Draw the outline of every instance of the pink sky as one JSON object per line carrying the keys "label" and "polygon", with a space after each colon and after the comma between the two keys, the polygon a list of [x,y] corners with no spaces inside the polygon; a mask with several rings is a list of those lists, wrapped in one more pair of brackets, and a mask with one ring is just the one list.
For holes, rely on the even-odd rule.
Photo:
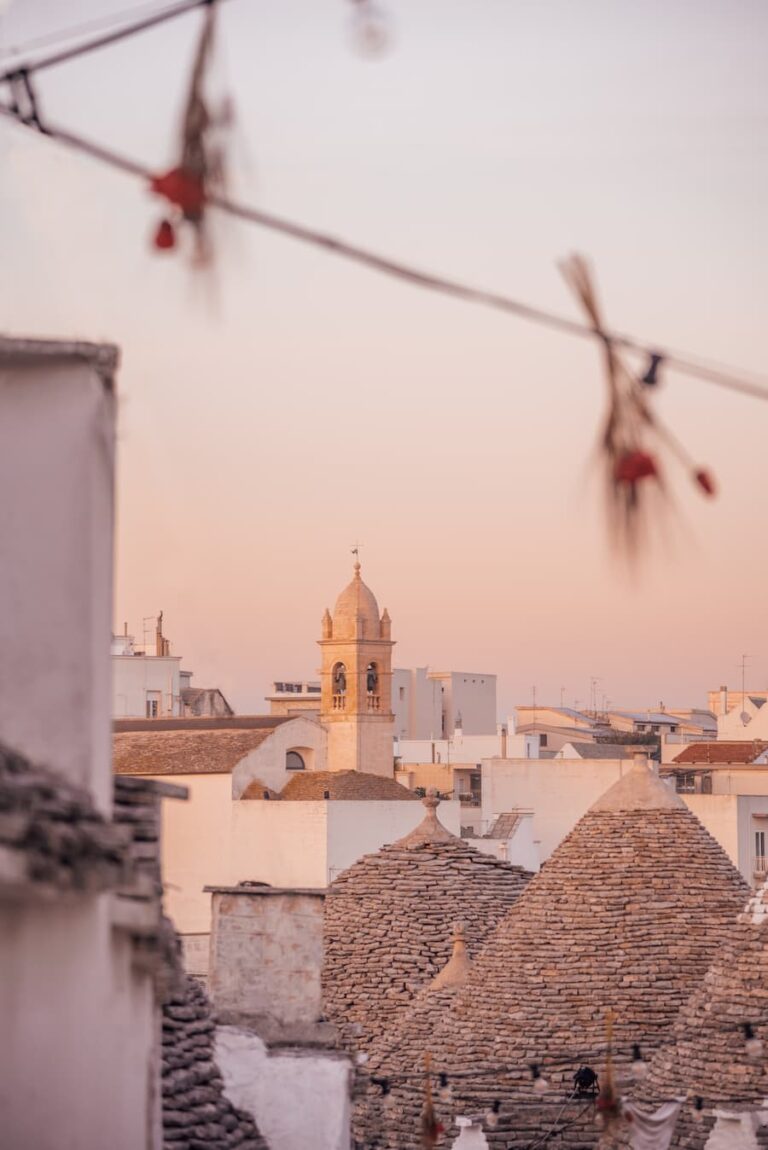
{"label": "pink sky", "polygon": [[[6,332],[112,340],[122,346],[116,621],[140,633],[142,617],[164,609],[167,632],[201,686],[219,684],[239,710],[258,710],[272,678],[314,676],[320,616],[350,576],[350,544],[361,539],[364,576],[392,616],[397,663],[498,672],[500,710],[538,698],[587,702],[592,674],[616,705],[704,704],[707,688],[735,682],[742,652],[751,654],[748,685],[768,685],[765,596],[768,405],[670,376],[658,408],[695,457],[714,468],[722,495],[708,504],[677,474],[674,540],[629,581],[607,554],[599,495],[588,468],[604,397],[597,350],[491,313],[427,295],[234,222],[221,228],[214,293],[177,259],[158,259],[146,244],[159,210],[140,186],[2,123],[0,130],[0,303]],[[222,8],[223,74],[236,102],[239,124],[232,154],[236,193],[259,205],[424,266],[576,315],[555,261],[575,249],[593,258],[609,322],[642,337],[767,374],[765,309],[768,292],[768,81],[764,66],[768,10],[761,0],[579,0],[381,0],[396,28],[396,48],[379,62],[352,53],[344,0],[233,0]],[[173,132],[198,20],[197,14],[40,78],[39,89],[48,116],[162,168],[172,159]],[[12,0],[0,21],[0,51],[43,33],[127,7],[126,0]]]}

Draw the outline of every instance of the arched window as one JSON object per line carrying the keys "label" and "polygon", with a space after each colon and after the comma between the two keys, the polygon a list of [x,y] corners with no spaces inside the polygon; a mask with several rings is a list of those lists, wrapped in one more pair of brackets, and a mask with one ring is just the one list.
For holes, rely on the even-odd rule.
{"label": "arched window", "polygon": [[333,709],[336,711],[344,711],[346,708],[346,693],[347,689],[346,668],[344,663],[340,662],[334,665],[332,672],[332,693]]}
{"label": "arched window", "polygon": [[301,755],[296,751],[291,750],[287,752],[285,765],[287,770],[305,770],[305,762]]}

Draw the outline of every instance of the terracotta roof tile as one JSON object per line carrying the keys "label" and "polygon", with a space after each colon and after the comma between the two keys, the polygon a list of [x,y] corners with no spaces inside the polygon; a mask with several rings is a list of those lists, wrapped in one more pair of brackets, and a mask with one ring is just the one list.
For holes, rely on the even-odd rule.
{"label": "terracotta roof tile", "polygon": [[750,764],[768,749],[768,744],[759,740],[741,741],[710,741],[690,744],[672,761],[676,764]]}
{"label": "terracotta roof tile", "polygon": [[243,758],[258,747],[272,734],[274,727],[263,729],[212,729],[146,730],[115,733],[113,737],[113,766],[116,774],[135,775],[229,774]]}
{"label": "terracotta roof tile", "polygon": [[394,780],[360,771],[350,770],[348,771],[306,771],[296,772],[283,787],[280,796],[282,800],[305,800],[322,799],[327,790],[332,800],[396,800],[413,801],[418,796]]}

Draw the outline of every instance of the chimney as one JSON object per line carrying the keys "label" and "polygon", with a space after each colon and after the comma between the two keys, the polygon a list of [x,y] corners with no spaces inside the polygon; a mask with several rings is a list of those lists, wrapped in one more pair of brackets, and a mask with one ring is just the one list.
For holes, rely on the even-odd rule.
{"label": "chimney", "polygon": [[259,884],[242,883],[236,887],[205,887],[212,897],[212,919],[210,949],[209,992],[217,1016],[224,1025],[244,1026],[255,1030],[265,1043],[281,1042],[287,1044],[322,1043],[336,1032],[324,1021],[321,982],[325,890],[313,889],[281,889]]}
{"label": "chimney", "polygon": [[720,706],[719,715],[726,715],[728,710],[728,690],[727,685],[721,685],[720,690]]}
{"label": "chimney", "polygon": [[170,643],[163,635],[162,630],[163,616],[162,610],[157,617],[156,630],[156,656],[166,656],[170,654]]}

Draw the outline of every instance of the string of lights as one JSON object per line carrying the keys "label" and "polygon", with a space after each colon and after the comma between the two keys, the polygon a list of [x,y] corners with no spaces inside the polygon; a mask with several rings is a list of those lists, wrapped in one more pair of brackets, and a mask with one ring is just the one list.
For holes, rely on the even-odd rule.
{"label": "string of lights", "polygon": [[[543,1072],[546,1068],[550,1072],[602,1061],[608,1053],[608,1043],[604,1042],[587,1050],[575,1049],[540,1058],[536,1062],[487,1064],[478,1068],[451,1070],[450,1080],[472,1079],[490,1076],[518,1078],[525,1077],[530,1079],[535,1093],[544,1095],[550,1088]],[[758,1029],[768,1027],[768,1018],[754,1018],[750,1021],[735,1022],[720,1026],[711,1026],[699,1033],[698,1040],[702,1040],[713,1033],[741,1035],[748,1058],[756,1060],[763,1056],[764,1044],[758,1034]],[[647,1066],[639,1043],[633,1042],[628,1047],[612,1045],[612,1054],[615,1059],[629,1066],[634,1077],[638,1079],[645,1077]],[[391,1081],[423,1080],[424,1070],[387,1072],[386,1077]],[[663,1049],[677,1045],[680,1036],[675,1036],[664,1042],[653,1045],[654,1054]],[[376,1072],[370,1074],[372,1082],[378,1081]],[[361,1073],[368,1073],[364,1064],[358,1068]],[[436,1074],[448,1074],[437,1069]]]}
{"label": "string of lights", "polygon": [[[768,381],[757,381],[732,368],[708,363],[690,355],[644,341],[624,333],[601,329],[500,293],[473,287],[457,280],[439,276],[275,214],[212,193],[205,196],[205,204],[232,217],[282,235],[422,289],[505,313],[573,337],[594,340],[637,355],[648,361],[644,378],[652,376],[655,383],[662,366],[686,376],[759,399],[768,401]],[[0,114],[68,148],[107,166],[151,183],[157,176],[148,166],[124,156],[114,150],[50,122],[42,116],[32,84],[32,77],[39,68],[72,59],[73,49],[34,66],[14,69],[0,78],[11,86],[11,103],[0,102]],[[162,16],[168,18],[207,4],[210,0],[187,0]],[[123,30],[90,45],[101,46],[128,32]],[[152,22],[157,23],[161,18],[158,14]]]}

